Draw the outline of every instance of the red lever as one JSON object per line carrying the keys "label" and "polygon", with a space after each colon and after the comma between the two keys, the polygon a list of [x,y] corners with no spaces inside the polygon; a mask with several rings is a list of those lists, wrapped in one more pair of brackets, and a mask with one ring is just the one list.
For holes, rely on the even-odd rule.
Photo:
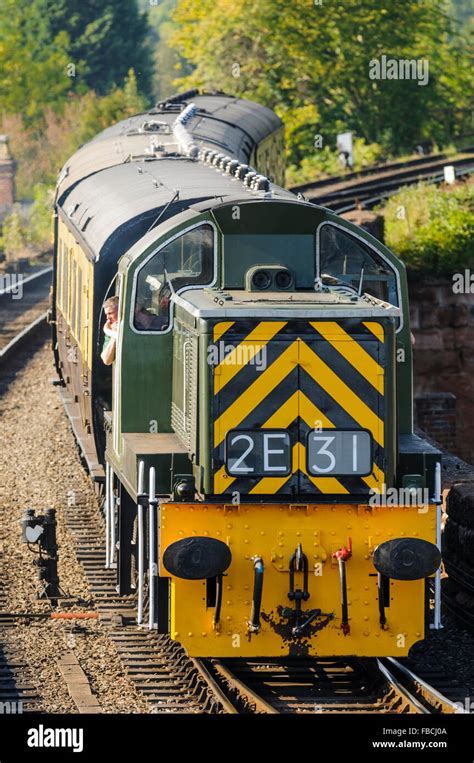
{"label": "red lever", "polygon": [[338,560],[347,561],[351,558],[352,554],[352,539],[348,536],[347,543],[347,548],[345,546],[338,550],[332,553],[333,558]]}
{"label": "red lever", "polygon": [[347,589],[345,563],[352,557],[352,539],[348,536],[347,543],[347,547],[344,547],[332,553],[332,557],[336,559],[338,562],[341,584],[342,613],[341,622],[341,626],[344,636],[348,635],[350,632],[348,613]]}

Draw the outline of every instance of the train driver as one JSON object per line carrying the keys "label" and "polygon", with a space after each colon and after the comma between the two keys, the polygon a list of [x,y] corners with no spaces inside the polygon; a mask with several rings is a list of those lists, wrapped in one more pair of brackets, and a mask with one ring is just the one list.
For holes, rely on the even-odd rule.
{"label": "train driver", "polygon": [[111,365],[115,359],[117,334],[118,330],[118,296],[113,296],[106,300],[103,306],[104,312],[107,320],[104,326],[104,341],[101,356],[102,361],[106,365]]}

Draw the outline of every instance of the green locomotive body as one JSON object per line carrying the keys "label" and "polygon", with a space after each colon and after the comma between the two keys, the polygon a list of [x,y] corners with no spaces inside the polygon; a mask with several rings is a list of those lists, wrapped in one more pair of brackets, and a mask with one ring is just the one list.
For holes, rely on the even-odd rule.
{"label": "green locomotive body", "polygon": [[[281,176],[281,123],[267,108],[223,96],[200,96],[194,93],[162,103],[154,112],[111,128],[82,149],[65,168],[58,191],[55,258],[54,343],[65,403],[90,470],[99,485],[105,485],[107,565],[116,566],[119,593],[137,592],[139,623],[147,610],[149,626],[180,640],[193,655],[261,656],[291,653],[344,654],[403,654],[424,634],[427,581],[439,564],[439,452],[412,433],[412,363],[406,275],[403,263],[367,232],[275,185],[266,176],[274,165],[277,181]],[[118,335],[112,376],[99,359],[103,300],[112,293],[118,294]],[[394,487],[424,501],[384,503],[383,496]]]}

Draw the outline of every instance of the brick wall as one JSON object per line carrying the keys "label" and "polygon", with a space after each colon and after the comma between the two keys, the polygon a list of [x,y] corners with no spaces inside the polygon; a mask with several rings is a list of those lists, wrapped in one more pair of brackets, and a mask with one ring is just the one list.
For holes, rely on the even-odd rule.
{"label": "brick wall", "polygon": [[456,438],[456,398],[454,394],[450,393],[430,393],[415,398],[415,406],[417,425],[447,450],[452,452],[455,451],[457,445]]}
{"label": "brick wall", "polygon": [[419,427],[425,428],[422,418],[427,419],[426,431],[447,448],[454,451],[467,462],[474,464],[474,294],[457,294],[453,292],[452,279],[425,278],[418,280],[409,279],[411,326],[415,336],[414,357],[414,393]]}

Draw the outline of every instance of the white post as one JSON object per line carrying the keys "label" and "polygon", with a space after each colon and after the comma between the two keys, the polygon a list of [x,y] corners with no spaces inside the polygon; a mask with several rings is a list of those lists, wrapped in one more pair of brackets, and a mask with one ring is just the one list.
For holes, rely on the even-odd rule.
{"label": "white post", "polygon": [[[436,515],[436,545],[441,552],[441,466],[440,462],[437,462],[435,468],[435,493]],[[441,612],[441,571],[439,567],[435,574],[434,622],[433,627],[435,629],[442,629]]]}
{"label": "white post", "polygon": [[156,504],[157,505],[155,493],[155,468],[151,467],[149,471],[149,629],[154,629],[158,627],[155,621],[155,599],[157,571],[156,554],[155,521]]}
{"label": "white post", "polygon": [[106,531],[106,538],[105,561],[105,568],[108,569],[110,568],[110,466],[108,462],[106,462],[106,486],[105,509]]}
{"label": "white post", "polygon": [[[143,595],[144,573],[144,527],[143,506],[139,501],[137,505],[138,523],[138,600],[137,623],[140,626],[143,622]],[[144,491],[144,462],[140,460],[138,467],[138,479],[137,490],[138,496],[143,495]]]}

